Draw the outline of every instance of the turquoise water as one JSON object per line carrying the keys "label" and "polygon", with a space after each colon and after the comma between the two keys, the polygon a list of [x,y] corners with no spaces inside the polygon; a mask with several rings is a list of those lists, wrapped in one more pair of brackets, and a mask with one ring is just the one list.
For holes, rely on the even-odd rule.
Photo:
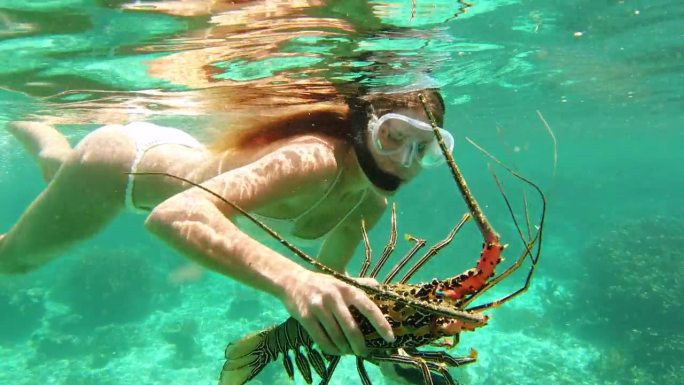
{"label": "turquoise water", "polygon": [[[490,325],[462,336],[456,355],[478,350],[478,363],[451,371],[463,384],[680,384],[684,376],[683,283],[684,211],[678,201],[684,182],[681,171],[684,118],[683,3],[675,1],[474,1],[464,14],[454,1],[417,1],[414,13],[409,1],[365,2],[330,2],[328,6],[297,7],[273,1],[269,12],[255,12],[246,27],[238,18],[258,2],[202,14],[161,8],[167,3],[79,0],[25,2],[0,1],[0,126],[17,119],[40,119],[55,124],[75,143],[98,124],[136,120],[156,121],[196,131],[214,123],[221,110],[198,111],[195,90],[219,90],[237,82],[279,81],[318,76],[340,83],[356,82],[368,87],[399,87],[415,81],[414,73],[428,73],[443,87],[447,107],[446,126],[456,137],[455,156],[487,214],[512,249],[507,254],[509,264],[520,251],[515,232],[487,166],[490,161],[465,141],[467,136],[540,185],[547,194],[549,207],[542,258],[529,292],[490,312]],[[125,213],[103,232],[37,272],[21,277],[0,277],[0,384],[215,384],[226,342],[284,319],[287,314],[276,301],[209,272],[175,279],[187,262],[144,231],[141,217]],[[397,195],[399,231],[438,241],[465,212],[445,168],[426,171]],[[7,132],[0,129],[0,231],[5,232],[44,187],[38,168]],[[419,273],[418,280],[454,275],[472,265],[481,242],[473,228],[466,229],[446,251]],[[206,53],[200,60],[210,68],[211,83],[201,82],[193,65],[181,62],[174,71],[153,72],[154,64],[187,52]],[[359,383],[352,360],[346,358],[331,383]],[[519,213],[523,189],[518,182],[497,169]],[[263,385],[289,383],[278,362],[259,379]],[[390,227],[387,216],[370,236],[376,252],[382,249]],[[496,298],[522,285],[523,273],[512,276],[484,300]],[[373,384],[392,384],[368,364]],[[263,24],[279,32],[270,36],[259,35]],[[304,29],[293,23],[307,19],[319,22]],[[554,163],[554,141],[540,117],[552,128],[558,151]],[[528,190],[532,214],[539,213]],[[362,249],[351,268],[361,265]]]}

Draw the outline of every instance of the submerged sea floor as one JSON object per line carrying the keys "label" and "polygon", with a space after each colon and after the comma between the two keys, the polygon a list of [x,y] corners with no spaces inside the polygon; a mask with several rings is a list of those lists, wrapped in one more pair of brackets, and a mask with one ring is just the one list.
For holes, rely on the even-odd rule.
{"label": "submerged sea floor", "polygon": [[[16,318],[15,332],[24,324],[23,336],[16,338],[0,333],[3,343],[0,349],[0,383],[77,385],[154,384],[215,384],[222,364],[222,353],[226,343],[263,327],[283,321],[288,314],[269,297],[256,293],[211,273],[185,276],[197,280],[177,285],[169,282],[169,273],[185,263],[176,257],[144,246],[132,254],[127,248],[114,252],[94,247],[80,249],[78,257],[68,258],[31,276],[3,281],[0,299],[4,312]],[[501,308],[491,311],[492,319],[489,325],[472,333],[463,334],[460,344],[453,353],[467,355],[470,347],[478,351],[478,363],[452,370],[454,377],[466,384],[604,384],[600,368],[619,363],[615,353],[578,338],[566,325],[553,323],[548,313],[556,301],[567,301],[572,294],[567,288],[548,277],[539,276],[525,295]],[[353,359],[343,359],[331,384],[359,383]],[[253,383],[281,385],[290,383],[281,365],[277,361]],[[370,363],[367,367],[374,385],[393,384],[392,380],[385,380]],[[552,238],[546,252],[560,254],[566,249]],[[93,258],[99,258],[100,268],[94,268]],[[30,303],[41,304],[31,310]],[[304,384],[299,377],[295,383]]]}
{"label": "submerged sea floor", "polygon": [[[264,294],[257,293],[215,274],[187,268],[187,262],[143,232],[142,218],[124,215],[102,234],[66,256],[25,277],[2,277],[0,290],[0,382],[23,385],[44,384],[70,385],[167,384],[216,384],[222,364],[225,345],[249,333],[283,321],[288,316],[279,303]],[[475,332],[463,334],[459,346],[451,353],[468,356],[471,348],[478,352],[477,363],[450,371],[464,385],[505,384],[600,384],[675,385],[684,377],[684,368],[678,359],[684,351],[681,329],[681,260],[677,253],[683,243],[684,225],[679,217],[658,209],[659,215],[639,215],[640,207],[620,211],[590,209],[600,214],[599,218],[582,217],[583,229],[573,215],[562,215],[569,201],[560,197],[571,192],[556,190],[551,194],[551,212],[540,265],[529,291],[503,306],[489,311],[491,323]],[[21,180],[17,174],[36,174],[23,187],[3,191],[4,195],[26,203],[43,187],[34,168],[11,143],[11,138],[3,137],[0,148],[11,164],[24,164],[23,168],[3,169],[4,180]],[[421,184],[435,177],[430,175],[409,187],[405,196],[399,198],[399,229],[422,226],[425,208],[404,205],[408,201],[427,198]],[[264,385],[282,385],[290,383],[279,361],[270,365],[253,383]],[[331,384],[359,384],[354,361],[350,357],[341,362]],[[421,273],[420,280],[444,276],[450,252],[443,253]],[[374,385],[394,385],[371,364],[366,365]],[[454,224],[443,219],[420,232],[440,234]],[[374,245],[383,245],[387,229],[387,217],[374,235]],[[513,290],[522,281],[514,279],[498,288],[499,295]],[[591,194],[590,179],[574,177],[575,184]],[[458,250],[470,236],[465,232],[452,248]],[[426,206],[437,213],[443,208]],[[624,199],[624,207],[629,207],[630,199]],[[295,384],[305,383],[299,375]],[[510,233],[510,226],[499,228]]]}

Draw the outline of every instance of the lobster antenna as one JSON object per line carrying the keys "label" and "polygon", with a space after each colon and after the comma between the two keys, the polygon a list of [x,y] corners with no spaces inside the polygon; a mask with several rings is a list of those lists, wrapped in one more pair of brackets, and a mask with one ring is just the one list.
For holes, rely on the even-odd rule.
{"label": "lobster antenna", "polygon": [[[535,235],[528,243],[523,239],[525,246],[525,250],[523,256],[528,255],[532,261],[532,266],[527,276],[524,286],[515,292],[499,300],[495,301],[495,303],[476,306],[467,310],[478,311],[499,305],[518,295],[527,289],[537,265],[541,252],[542,248],[543,230],[545,222],[547,204],[545,195],[539,186],[502,162],[493,155],[466,136],[466,140],[477,149],[516,178],[530,186],[539,194],[541,201],[541,210],[539,224],[538,223],[539,230]],[[506,270],[506,271],[489,282],[478,292],[473,295],[466,303],[470,303],[482,293],[498,283],[503,278],[512,272],[513,265]],[[508,204],[509,212],[513,217],[512,208]],[[530,249],[534,246],[536,250],[532,254]],[[522,262],[517,260],[516,264]],[[497,183],[501,191],[500,185]]]}
{"label": "lobster antenna", "polygon": [[557,140],[555,135],[552,129],[544,117],[540,110],[536,110],[537,115],[543,124],[550,136],[552,140],[553,144],[553,165],[552,178],[556,179],[555,178],[557,167],[558,150],[557,149]]}
{"label": "lobster antenna", "polygon": [[450,151],[447,147],[437,125],[432,111],[428,108],[425,96],[421,93],[419,98],[429,119],[435,136],[444,156],[446,157],[447,163],[458,186],[459,190],[482,234],[486,242],[498,241],[499,236],[488,221],[476,200],[470,191],[464,178]]}
{"label": "lobster antenna", "polygon": [[447,23],[455,19],[461,15],[467,12],[469,8],[473,6],[473,4],[465,0],[457,0],[458,6],[458,8],[454,15],[443,22]]}
{"label": "lobster antenna", "polygon": [[522,194],[522,204],[525,215],[525,218],[527,230],[528,240],[532,240],[531,221],[529,214],[527,199],[527,195],[525,191],[523,191]]}
{"label": "lobster antenna", "polygon": [[[473,146],[489,158],[516,178],[522,181],[533,188],[540,196],[542,204],[542,212],[539,226],[542,227],[545,219],[546,205],[546,197],[542,190],[533,182],[502,162],[492,154],[471,139],[467,137],[465,139]],[[493,174],[499,190],[503,193],[500,183],[495,173]],[[512,214],[512,207],[504,195],[508,209]],[[538,233],[539,240],[541,243],[541,233]],[[525,216],[528,216],[527,209],[526,212]],[[525,220],[529,223],[529,219]],[[516,220],[514,216],[513,220]]]}
{"label": "lobster antenna", "polygon": [[526,244],[526,238],[516,216],[511,203],[509,199],[504,190],[503,185],[501,181],[495,171],[490,167],[490,171],[500,193],[503,199],[507,209],[511,217],[517,232],[521,240]]}
{"label": "lobster antenna", "polygon": [[459,320],[470,322],[480,323],[484,322],[485,317],[480,314],[472,314],[468,312],[454,309],[447,309],[424,301],[407,298],[395,293],[385,291],[373,286],[357,282],[353,279],[317,261],[293,244],[289,242],[268,226],[250,213],[243,209],[233,202],[223,197],[219,194],[204,186],[188,179],[165,172],[125,172],[126,175],[154,176],[164,176],[179,180],[204,191],[226,204],[230,206],[266,232],[296,255],[311,265],[332,276],[350,285],[363,290],[367,293],[371,293],[383,296],[432,313],[445,316],[452,317]]}

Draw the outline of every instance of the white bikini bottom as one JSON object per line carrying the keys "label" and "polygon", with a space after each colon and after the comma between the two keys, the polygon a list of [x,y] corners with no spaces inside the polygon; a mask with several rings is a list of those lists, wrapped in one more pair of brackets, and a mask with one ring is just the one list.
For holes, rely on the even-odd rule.
{"label": "white bikini bottom", "polygon": [[[135,143],[136,149],[135,157],[132,164],[130,172],[133,173],[137,172],[138,165],[145,153],[150,149],[156,146],[164,144],[173,144],[182,145],[191,148],[203,148],[202,144],[189,134],[176,128],[167,127],[145,122],[134,122],[118,128]],[[127,211],[140,214],[144,213],[148,213],[148,210],[140,209],[135,206],[133,199],[134,175],[129,175],[125,192],[125,207]]]}

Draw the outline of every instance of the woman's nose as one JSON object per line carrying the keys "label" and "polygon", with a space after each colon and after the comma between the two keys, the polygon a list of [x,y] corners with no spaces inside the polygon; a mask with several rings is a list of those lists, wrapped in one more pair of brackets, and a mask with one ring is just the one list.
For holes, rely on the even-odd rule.
{"label": "woman's nose", "polygon": [[408,146],[409,148],[403,152],[403,156],[401,160],[401,164],[403,168],[408,168],[410,167],[415,156],[416,147],[416,143],[415,142],[411,142]]}

